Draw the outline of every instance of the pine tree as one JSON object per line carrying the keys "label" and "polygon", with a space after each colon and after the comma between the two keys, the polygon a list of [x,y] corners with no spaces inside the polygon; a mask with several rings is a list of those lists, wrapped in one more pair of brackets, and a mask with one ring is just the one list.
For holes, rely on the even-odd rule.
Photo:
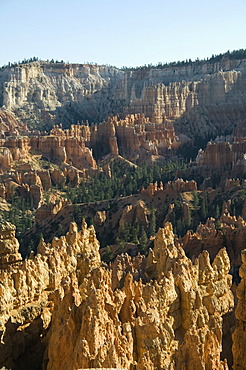
{"label": "pine tree", "polygon": [[203,194],[202,198],[201,213],[201,214],[203,221],[207,221],[206,220],[208,216],[208,204],[207,193],[206,190]]}
{"label": "pine tree", "polygon": [[140,241],[140,247],[142,251],[146,248],[148,240],[146,232],[143,226],[142,225],[140,232],[139,243]]}
{"label": "pine tree", "polygon": [[193,204],[194,208],[197,208],[199,205],[199,199],[198,195],[196,191],[194,191],[192,192],[193,196]]}
{"label": "pine tree", "polygon": [[105,250],[104,257],[103,256],[104,261],[108,263],[113,259],[113,255],[112,248],[111,246],[107,245]]}
{"label": "pine tree", "polygon": [[139,241],[138,237],[139,235],[139,225],[137,224],[138,225],[133,225],[131,231],[131,240],[133,243],[137,243],[138,245]]}
{"label": "pine tree", "polygon": [[183,220],[179,219],[177,222],[177,233],[179,237],[182,237],[184,235],[185,229],[185,225]]}
{"label": "pine tree", "polygon": [[220,216],[220,208],[218,204],[217,203],[215,210],[215,215],[214,216],[216,220],[218,220]]}
{"label": "pine tree", "polygon": [[126,242],[130,240],[130,229],[128,224],[124,224],[122,227],[120,234],[120,239]]}
{"label": "pine tree", "polygon": [[192,223],[192,219],[190,207],[188,207],[187,210],[187,216],[186,225],[189,229],[190,228]]}
{"label": "pine tree", "polygon": [[156,221],[155,210],[152,210],[151,213],[149,222],[148,233],[149,238],[150,236],[154,236],[156,232]]}

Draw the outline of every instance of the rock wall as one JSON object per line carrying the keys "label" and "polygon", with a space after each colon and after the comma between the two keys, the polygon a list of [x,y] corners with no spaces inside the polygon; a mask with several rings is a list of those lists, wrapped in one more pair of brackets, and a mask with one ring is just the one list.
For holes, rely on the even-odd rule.
{"label": "rock wall", "polygon": [[[159,369],[163,368],[184,369],[198,368],[215,369],[227,369],[226,361],[220,359],[222,331],[222,316],[233,308],[233,297],[230,290],[231,278],[228,274],[230,263],[225,250],[221,250],[211,266],[207,252],[203,252],[194,263],[186,257],[181,247],[175,247],[171,224],[167,223],[156,235],[154,249],[150,251],[148,257],[140,256],[133,258],[127,255],[118,256],[109,267],[101,263],[98,251],[99,247],[93,228],[82,224],[82,230],[78,231],[76,224],[72,223],[66,237],[54,238],[51,244],[46,244],[41,240],[38,249],[38,254],[24,261],[19,261],[12,226],[6,223],[1,230],[1,265],[0,273],[1,327],[0,366],[14,369],[35,368],[43,362],[43,367],[49,369],[116,368]],[[13,248],[6,249],[6,245],[13,245]],[[9,254],[17,256],[13,259],[9,258]]]}
{"label": "rock wall", "polygon": [[227,209],[220,217],[217,222],[212,218],[208,219],[205,224],[199,224],[199,225],[195,233],[188,232],[180,241],[184,249],[187,256],[191,257],[196,257],[205,249],[209,252],[210,258],[213,260],[221,248],[226,247],[231,263],[232,271],[236,266],[240,266],[241,262],[241,252],[244,248],[244,242],[246,235],[246,223],[241,216],[237,217],[233,215],[232,217]]}
{"label": "rock wall", "polygon": [[244,176],[246,172],[246,159],[245,155],[246,151],[246,138],[245,125],[246,121],[244,120],[238,124],[234,130],[233,135],[229,136],[221,136],[217,138],[212,142],[209,142],[204,150],[199,150],[196,160],[196,164],[201,172],[207,172],[207,174],[216,169],[216,172],[221,175],[223,179],[230,176],[235,178]]}
{"label": "rock wall", "polygon": [[61,139],[66,137],[66,140],[73,138],[73,140],[77,139],[92,150],[95,157],[99,159],[108,154],[112,154],[118,156],[119,154],[129,159],[135,159],[145,152],[149,155],[162,155],[166,153],[168,149],[177,149],[181,144],[175,133],[173,123],[165,123],[158,124],[150,122],[150,119],[143,114],[127,115],[123,120],[118,116],[109,117],[108,120],[103,122],[98,125],[93,125],[89,127],[88,124],[76,125],[71,125],[71,128],[63,130],[57,124],[51,131],[51,135]]}
{"label": "rock wall", "polygon": [[245,72],[246,64],[245,60],[227,60],[220,63],[191,63],[190,65],[169,67],[157,69],[144,68],[132,71],[123,71],[112,67],[85,65],[40,62],[36,62],[0,70],[0,105],[15,112],[21,118],[25,121],[36,121],[49,123],[53,121],[68,125],[82,119],[87,119],[98,123],[110,115],[120,113],[124,115],[128,114],[143,113],[154,123],[161,124],[163,120],[176,122],[178,130],[193,137],[200,134],[207,135],[214,135],[220,130],[224,131],[232,128],[233,123],[245,117],[246,108],[245,81]]}
{"label": "rock wall", "polygon": [[232,346],[234,362],[233,370],[242,370],[246,369],[246,328],[245,330],[246,316],[245,306],[246,298],[245,290],[246,268],[246,250],[244,249],[241,254],[242,262],[239,272],[241,279],[242,279],[237,289],[237,294],[238,302],[235,313],[236,314],[237,322],[236,328],[233,334],[233,348]]}
{"label": "rock wall", "polygon": [[45,345],[45,334],[50,325],[51,317],[55,298],[54,293],[58,288],[63,295],[65,287],[70,285],[70,281],[77,280],[75,271],[81,269],[80,278],[88,274],[91,268],[95,268],[100,262],[98,250],[99,246],[93,228],[88,228],[83,223],[83,230],[79,233],[75,224],[71,224],[70,229],[66,236],[59,239],[55,238],[52,243],[47,245],[41,240],[38,249],[38,253],[34,258],[32,254],[28,260],[22,261],[18,252],[18,242],[14,236],[14,229],[12,225],[6,223],[1,226],[0,255],[0,307],[1,327],[0,364],[1,368],[4,366],[9,369],[41,368]]}
{"label": "rock wall", "polygon": [[11,111],[5,110],[6,111],[0,110],[0,130],[1,136],[3,136],[7,133],[11,135],[13,134],[17,134],[26,130],[27,132],[27,128],[25,124],[24,126]]}

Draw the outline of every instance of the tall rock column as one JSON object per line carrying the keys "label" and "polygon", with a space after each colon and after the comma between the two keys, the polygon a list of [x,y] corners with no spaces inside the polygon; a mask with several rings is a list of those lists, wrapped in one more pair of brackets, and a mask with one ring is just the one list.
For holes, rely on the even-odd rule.
{"label": "tall rock column", "polygon": [[236,328],[233,334],[233,345],[232,349],[233,353],[233,364],[234,362],[233,369],[236,370],[246,370],[246,248],[241,252],[242,264],[239,271],[240,276],[242,279],[237,289],[238,302],[235,313],[236,314],[237,322]]}

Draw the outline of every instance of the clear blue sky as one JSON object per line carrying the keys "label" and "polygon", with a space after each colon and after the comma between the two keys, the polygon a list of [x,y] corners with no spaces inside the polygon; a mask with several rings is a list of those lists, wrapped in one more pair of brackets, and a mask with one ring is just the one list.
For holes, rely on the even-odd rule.
{"label": "clear blue sky", "polygon": [[230,50],[246,48],[246,0],[185,0],[123,0],[0,0],[1,28],[1,39],[0,66],[9,62],[13,62],[34,56],[44,59],[53,59],[82,63],[86,61],[119,66],[134,66],[152,63],[189,59],[202,58]]}

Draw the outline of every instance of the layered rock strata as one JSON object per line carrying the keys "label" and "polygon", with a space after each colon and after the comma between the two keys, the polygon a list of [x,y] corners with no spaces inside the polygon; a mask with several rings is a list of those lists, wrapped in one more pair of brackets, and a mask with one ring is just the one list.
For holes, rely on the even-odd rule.
{"label": "layered rock strata", "polygon": [[246,121],[244,120],[239,123],[235,129],[232,136],[225,136],[219,137],[213,142],[209,142],[205,150],[199,150],[196,160],[196,164],[200,170],[203,168],[211,171],[215,169],[219,173],[224,174],[223,178],[226,176],[230,176],[235,178],[238,177],[242,178],[246,172],[246,159],[245,155],[246,151],[246,136],[245,127]]}
{"label": "layered rock strata", "polygon": [[72,125],[70,129],[62,130],[60,126],[55,126],[51,131],[51,135],[61,138],[66,137],[80,138],[80,140],[84,140],[86,147],[91,148],[97,157],[101,158],[107,154],[111,154],[116,155],[120,154],[128,158],[137,154],[140,155],[143,150],[151,154],[160,155],[164,154],[169,149],[177,149],[181,144],[179,139],[175,133],[174,128],[172,123],[164,123],[162,122],[159,124],[151,122],[150,119],[143,114],[131,114],[133,115],[128,115],[123,119],[117,116],[109,117],[108,120],[98,125],[87,126],[89,124],[76,125]]}
{"label": "layered rock strata", "polygon": [[180,131],[193,137],[201,133],[206,136],[232,128],[235,121],[245,118],[246,107],[245,86],[245,60],[232,60],[225,58],[219,63],[206,62],[200,63],[192,63],[182,66],[169,66],[162,68],[142,68],[131,71],[124,71],[116,68],[103,66],[40,62],[34,62],[0,70],[0,106],[13,111],[22,119],[43,122],[55,122],[71,123],[84,119],[99,122],[111,115],[119,113],[128,114],[142,113],[149,117],[153,123],[161,124],[165,120],[177,121],[177,125]]}
{"label": "layered rock strata", "polygon": [[236,370],[242,370],[246,369],[246,344],[245,346],[246,340],[246,313],[245,308],[246,296],[245,292],[246,272],[246,250],[244,249],[241,254],[242,262],[239,272],[241,279],[242,279],[237,289],[237,295],[238,301],[235,313],[236,314],[237,322],[236,328],[233,334],[233,348],[232,346],[234,362],[233,369]]}

